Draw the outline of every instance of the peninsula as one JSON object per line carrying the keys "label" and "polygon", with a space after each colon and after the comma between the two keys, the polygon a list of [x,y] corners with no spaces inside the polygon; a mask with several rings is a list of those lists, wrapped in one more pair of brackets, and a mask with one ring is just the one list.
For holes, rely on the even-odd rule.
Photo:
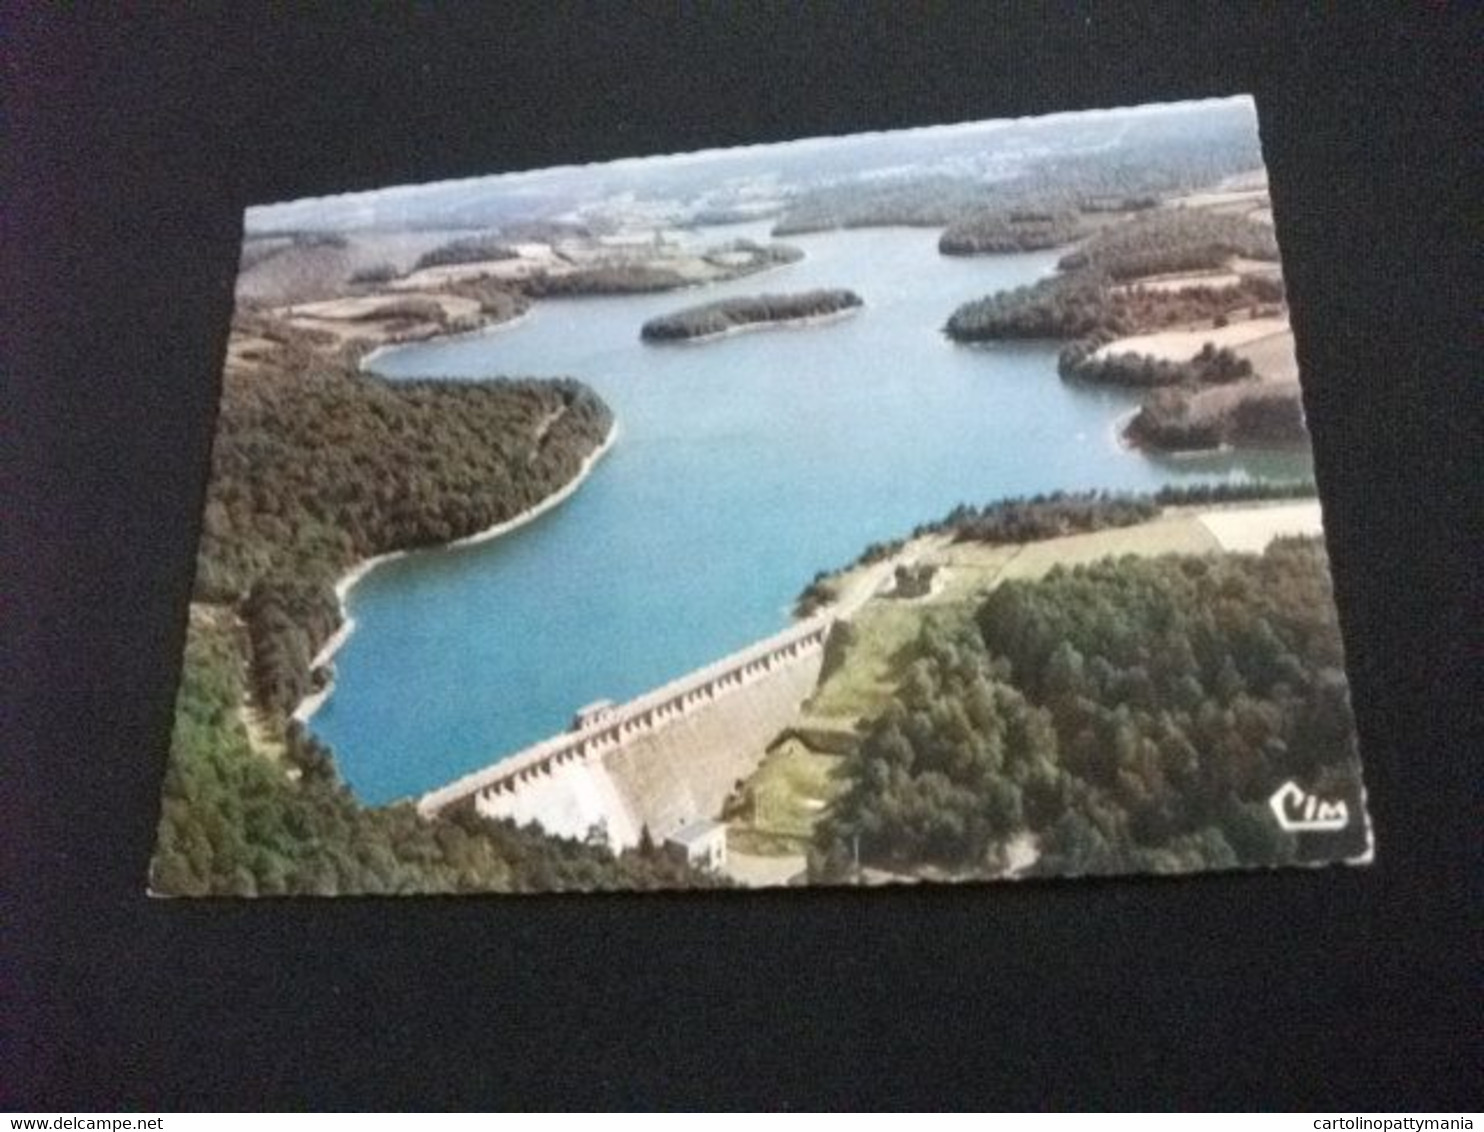
{"label": "peninsula", "polygon": [[706,244],[657,229],[644,236],[556,221],[446,230],[259,231],[244,242],[223,380],[171,754],[149,890],[157,895],[257,895],[691,887],[724,883],[715,875],[652,850],[561,838],[469,812],[420,818],[410,805],[364,806],[344,787],[331,750],[304,725],[334,683],[333,656],[352,628],[343,602],[351,586],[375,564],[403,553],[498,537],[558,504],[578,488],[617,435],[614,413],[588,385],[568,377],[389,381],[363,371],[363,363],[385,347],[512,326],[538,304],[571,296],[663,291],[732,280],[799,261],[802,251],[743,239]]}
{"label": "peninsula", "polygon": [[[1057,273],[1034,284],[961,305],[948,320],[944,332],[957,343],[980,343],[1032,339],[1065,341],[1057,369],[1064,379],[1152,391],[1121,432],[1126,442],[1166,451],[1200,450],[1232,445],[1273,446],[1300,444],[1307,439],[1275,240],[1264,187],[1245,187],[1222,192],[1192,193],[1100,227],[1060,259]],[[985,219],[976,230],[982,241],[1006,241],[1049,233],[1076,234],[1075,226],[1049,212],[1022,221]],[[953,239],[954,246],[978,247],[964,234]]]}

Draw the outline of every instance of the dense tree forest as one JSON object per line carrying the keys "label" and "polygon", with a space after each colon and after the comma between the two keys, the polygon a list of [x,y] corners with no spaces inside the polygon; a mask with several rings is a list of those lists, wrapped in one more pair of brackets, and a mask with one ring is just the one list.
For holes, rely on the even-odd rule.
{"label": "dense tree forest", "polygon": [[541,271],[522,278],[516,282],[522,293],[532,298],[585,295],[622,294],[660,292],[692,286],[694,281],[670,267],[640,263],[599,264],[556,273]]}
{"label": "dense tree forest", "polygon": [[1196,284],[1176,290],[1117,284],[1099,269],[1079,269],[963,304],[950,315],[944,332],[957,342],[977,342],[1007,340],[1069,340],[1089,351],[1118,338],[1193,322],[1218,322],[1236,312],[1257,313],[1281,309],[1285,294],[1281,278],[1271,274],[1244,275],[1238,282],[1215,286]]}
{"label": "dense tree forest", "polygon": [[357,561],[387,551],[434,545],[474,533],[524,511],[569,480],[607,433],[612,419],[605,405],[587,388],[574,381],[390,382],[358,374],[346,361],[326,359],[297,332],[259,323],[255,332],[280,338],[273,361],[247,372],[229,372],[224,385],[199,553],[196,595],[202,602],[245,603],[254,642],[254,678],[265,705],[286,713],[312,686],[307,663],[336,625],[333,580]]}
{"label": "dense tree forest", "polygon": [[721,335],[743,327],[816,318],[847,311],[864,305],[862,299],[852,291],[841,289],[822,289],[790,294],[767,294],[726,299],[700,305],[647,320],[641,328],[641,338],[647,341],[687,340]]}
{"label": "dense tree forest", "polygon": [[1213,269],[1223,266],[1233,255],[1261,261],[1278,261],[1279,253],[1272,226],[1251,221],[1242,216],[1205,209],[1176,208],[1136,217],[1098,232],[1079,248],[1060,259],[1059,268],[1066,273],[1094,268],[1119,281],[1167,273]]}
{"label": "dense tree forest", "polygon": [[[570,480],[612,427],[610,411],[588,388],[571,380],[417,381],[390,383],[355,371],[355,351],[337,351],[330,336],[300,331],[263,316],[241,314],[234,329],[256,347],[226,370],[198,563],[198,574],[150,887],[158,893],[262,895],[696,887],[723,883],[656,850],[614,853],[597,836],[584,844],[482,818],[465,808],[426,821],[408,804],[363,808],[339,780],[331,753],[288,716],[324,674],[310,672],[311,658],[340,622],[334,579],[358,560],[384,552],[443,543],[514,516]],[[250,679],[264,734],[255,749],[244,712]]]}
{"label": "dense tree forest", "polygon": [[1030,251],[1058,247],[1083,238],[1088,230],[1077,212],[1018,209],[979,213],[949,225],[940,236],[939,252],[946,255],[1000,254]]}
{"label": "dense tree forest", "polygon": [[1262,500],[1307,499],[1317,498],[1317,488],[1312,480],[1295,480],[1275,481],[1257,480],[1223,481],[1185,485],[1166,485],[1153,494],[1155,501],[1165,506],[1198,506]]}
{"label": "dense tree forest", "polygon": [[[995,875],[1007,866],[1009,845],[1032,846],[1031,872],[1042,875],[1185,870],[1279,864],[1302,856],[1303,845],[1274,822],[1266,801],[1289,778],[1328,797],[1344,797],[1359,814],[1359,769],[1325,558],[1318,540],[1277,540],[1264,555],[1130,557],[1053,571],[1038,581],[1008,581],[991,592],[971,622],[952,630],[927,622],[891,707],[866,726],[858,748],[843,764],[848,787],[818,827],[810,865],[815,880],[848,880],[856,850],[863,863],[894,871],[938,870],[959,877]],[[1365,836],[1358,824],[1346,831],[1344,853],[1362,852]]]}
{"label": "dense tree forest", "polygon": [[614,856],[605,846],[552,838],[535,828],[491,821],[463,809],[429,822],[406,803],[374,809],[362,807],[339,781],[327,752],[295,726],[290,729],[286,753],[279,762],[253,751],[239,713],[243,693],[240,654],[223,611],[192,618],[164,788],[158,845],[151,869],[151,890],[165,895],[313,895],[716,887],[723,882],[712,874],[689,869],[665,853],[630,851]]}
{"label": "dense tree forest", "polygon": [[510,247],[500,235],[491,232],[457,238],[428,251],[418,258],[415,265],[417,269],[438,266],[513,259],[519,254]]}
{"label": "dense tree forest", "polygon": [[1191,392],[1182,388],[1159,389],[1143,403],[1124,431],[1130,441],[1167,451],[1196,449],[1245,444],[1292,444],[1304,442],[1308,436],[1301,399],[1296,386],[1256,386],[1240,390],[1216,388]]}
{"label": "dense tree forest", "polygon": [[1220,385],[1253,377],[1255,373],[1250,362],[1238,356],[1228,348],[1218,348],[1208,341],[1192,359],[1177,361],[1134,352],[1117,352],[1099,356],[1078,345],[1066,348],[1058,358],[1058,371],[1062,377],[1091,383],[1141,388],[1181,385],[1191,386]]}

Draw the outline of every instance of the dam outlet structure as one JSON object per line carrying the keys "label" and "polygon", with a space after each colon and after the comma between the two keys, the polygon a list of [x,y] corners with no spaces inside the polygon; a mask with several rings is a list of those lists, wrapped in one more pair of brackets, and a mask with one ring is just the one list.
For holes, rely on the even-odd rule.
{"label": "dam outlet structure", "polygon": [[481,816],[537,824],[555,836],[586,838],[597,826],[615,851],[639,844],[645,828],[657,842],[700,818],[716,817],[735,785],[758,768],[769,744],[792,721],[817,682],[834,613],[813,617],[620,705],[599,702],[578,711],[572,730],[543,740],[421,797],[416,807],[427,818],[459,805],[472,805]]}

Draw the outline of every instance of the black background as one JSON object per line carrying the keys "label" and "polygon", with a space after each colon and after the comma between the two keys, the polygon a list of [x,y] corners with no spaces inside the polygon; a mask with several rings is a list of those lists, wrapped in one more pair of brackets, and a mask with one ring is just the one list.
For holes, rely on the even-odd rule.
{"label": "black background", "polygon": [[[4,392],[3,1039],[0,1106],[60,1111],[202,1106],[1156,1106],[1478,1107],[1479,861],[1481,436],[1476,365],[1481,19],[1462,7],[1396,5],[1383,14],[1221,5],[570,7],[548,4],[432,9],[346,4],[324,19],[238,7],[205,18],[186,7],[85,20],[11,4],[5,14]],[[1373,868],[956,889],[669,897],[150,902],[144,894],[244,205],[249,203],[581,160],[1246,91],[1257,95],[1380,854]]]}

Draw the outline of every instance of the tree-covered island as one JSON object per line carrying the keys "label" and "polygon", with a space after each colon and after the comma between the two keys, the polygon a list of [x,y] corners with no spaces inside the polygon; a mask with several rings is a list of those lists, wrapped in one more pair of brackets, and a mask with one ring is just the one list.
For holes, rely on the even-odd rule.
{"label": "tree-covered island", "polygon": [[641,338],[646,341],[693,341],[723,336],[740,330],[811,322],[850,312],[864,305],[861,297],[852,291],[844,289],[821,289],[791,294],[771,294],[725,299],[688,308],[646,321],[641,328]]}

